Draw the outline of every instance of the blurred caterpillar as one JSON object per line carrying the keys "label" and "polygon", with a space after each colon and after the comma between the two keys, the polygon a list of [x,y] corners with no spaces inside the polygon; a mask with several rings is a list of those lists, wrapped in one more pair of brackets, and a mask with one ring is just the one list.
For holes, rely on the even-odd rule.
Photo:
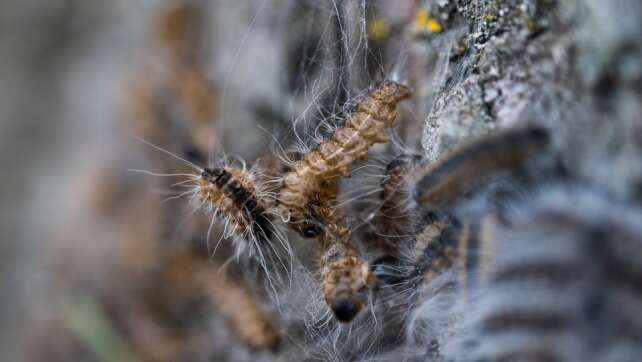
{"label": "blurred caterpillar", "polygon": [[[479,194],[475,191],[489,187],[498,176],[508,173],[518,175],[540,156],[546,154],[550,144],[548,132],[539,126],[500,132],[483,138],[456,150],[435,163],[421,164],[414,158],[406,156],[393,160],[387,168],[388,174],[384,180],[382,195],[384,201],[382,209],[393,210],[391,214],[401,220],[382,224],[388,228],[387,232],[393,235],[404,229],[416,235],[409,245],[399,244],[396,249],[388,250],[389,255],[380,258],[378,262],[373,263],[373,271],[380,283],[404,288],[411,285],[433,286],[419,290],[413,303],[431,299],[437,294],[449,295],[455,292],[457,303],[464,303],[470,297],[467,293],[475,293],[479,288],[480,278],[487,278],[492,262],[491,256],[495,253],[495,232],[498,219],[497,210],[488,202],[479,203],[484,209],[469,209],[470,200]],[[405,211],[416,218],[412,224],[395,209],[400,206],[405,206]],[[435,320],[425,322],[438,326],[441,322]],[[439,344],[435,342],[434,353],[439,354]],[[441,334],[448,335],[449,331],[440,329]]]}
{"label": "blurred caterpillar", "polygon": [[[466,312],[452,328],[454,337],[441,339],[442,354],[454,360],[541,361],[636,361],[641,353],[642,319],[638,316],[642,303],[642,271],[639,254],[642,243],[639,221],[642,214],[638,208],[616,202],[593,190],[582,187],[556,185],[542,190],[532,198],[520,204],[521,211],[513,214],[508,220],[476,233],[477,247],[467,247],[478,261],[477,266],[464,272],[467,277],[479,277],[475,284],[467,283],[465,290],[474,292],[472,298],[462,298],[459,303],[466,306]],[[432,317],[424,314],[423,319]]]}

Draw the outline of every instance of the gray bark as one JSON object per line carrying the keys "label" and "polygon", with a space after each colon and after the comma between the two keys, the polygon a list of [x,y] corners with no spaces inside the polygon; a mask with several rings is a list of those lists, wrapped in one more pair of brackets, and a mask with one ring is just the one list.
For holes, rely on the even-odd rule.
{"label": "gray bark", "polygon": [[[640,182],[642,178],[641,146],[642,132],[642,67],[640,60],[642,30],[640,21],[641,3],[635,0],[599,1],[460,1],[455,5],[463,17],[464,31],[451,54],[464,53],[448,63],[447,75],[430,108],[425,123],[422,143],[428,157],[434,159],[458,143],[497,128],[512,127],[532,123],[545,125],[553,132],[567,168],[575,175],[596,184],[624,199],[635,198],[640,202]],[[452,2],[442,0],[435,9],[448,9]]]}

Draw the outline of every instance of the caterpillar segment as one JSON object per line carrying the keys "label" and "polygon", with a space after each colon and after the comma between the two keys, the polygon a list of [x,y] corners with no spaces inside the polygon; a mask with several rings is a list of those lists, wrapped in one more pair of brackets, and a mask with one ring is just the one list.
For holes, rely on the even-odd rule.
{"label": "caterpillar segment", "polygon": [[199,180],[199,186],[201,197],[204,203],[214,210],[216,215],[225,217],[232,229],[228,233],[242,240],[256,240],[259,244],[269,242],[275,231],[271,218],[267,212],[268,206],[266,201],[257,196],[254,175],[242,170],[230,167],[222,168],[205,168]]}
{"label": "caterpillar segment", "polygon": [[[437,163],[428,163],[409,156],[401,156],[390,163],[386,170],[387,174],[382,182],[384,199],[382,210],[394,215],[391,211],[400,206],[414,205],[415,215],[411,218],[420,220],[417,227],[408,223],[408,216],[399,218],[406,225],[393,222],[383,223],[386,233],[394,234],[396,229],[402,227],[415,235],[414,246],[410,248],[409,255],[401,255],[405,263],[414,267],[414,278],[421,275],[428,281],[444,271],[454,268],[459,275],[459,285],[468,290],[477,280],[486,278],[491,261],[489,257],[494,251],[493,230],[498,218],[491,214],[484,215],[475,220],[460,220],[450,212],[450,206],[464,196],[491,181],[493,177],[505,172],[519,170],[525,167],[528,161],[545,152],[549,144],[549,135],[545,129],[534,126],[521,129],[510,130],[486,137],[456,150]],[[400,201],[405,193],[411,193],[409,201]],[[403,276],[397,276],[391,280],[398,280]],[[412,278],[413,275],[406,275],[402,278]],[[380,266],[377,270],[387,270]]]}
{"label": "caterpillar segment", "polygon": [[[523,129],[510,130],[495,135],[489,136],[463,147],[436,163],[430,163],[423,160],[417,155],[403,154],[394,159],[386,166],[385,175],[381,182],[381,206],[378,214],[372,223],[377,226],[377,235],[367,235],[368,243],[383,250],[390,256],[400,256],[400,250],[408,247],[408,240],[401,235],[419,235],[427,231],[422,229],[422,223],[429,223],[428,230],[440,226],[441,222],[434,223],[429,220],[421,221],[422,213],[439,208],[447,210],[451,204],[503,172],[519,169],[525,165],[528,160],[541,153],[548,144],[548,133],[543,129],[536,126]],[[421,244],[420,240],[415,247]]]}
{"label": "caterpillar segment", "polygon": [[319,220],[309,213],[310,205],[315,197],[322,200],[336,197],[335,193],[339,177],[346,177],[350,175],[349,166],[355,161],[367,158],[369,148],[374,144],[387,142],[385,129],[393,127],[396,119],[396,106],[398,102],[409,97],[411,93],[407,87],[393,81],[386,81],[371,91],[356,107],[354,112],[347,116],[344,126],[335,130],[331,136],[305,155],[302,160],[296,162],[290,171],[283,176],[283,186],[279,196],[278,212],[287,220],[290,226],[304,237],[315,237],[320,235],[322,231],[317,222]]}

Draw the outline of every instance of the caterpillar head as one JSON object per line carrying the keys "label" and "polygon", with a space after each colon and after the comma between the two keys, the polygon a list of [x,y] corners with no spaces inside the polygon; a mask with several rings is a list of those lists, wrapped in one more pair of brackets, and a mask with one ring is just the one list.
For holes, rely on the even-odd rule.
{"label": "caterpillar head", "polygon": [[412,94],[410,88],[404,85],[393,81],[388,80],[381,83],[372,91],[371,96],[383,100],[388,103],[396,103],[409,98]]}

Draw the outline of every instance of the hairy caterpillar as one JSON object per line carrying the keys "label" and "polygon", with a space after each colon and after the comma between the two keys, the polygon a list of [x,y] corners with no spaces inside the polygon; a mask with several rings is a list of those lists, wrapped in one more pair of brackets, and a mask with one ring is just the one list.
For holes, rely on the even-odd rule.
{"label": "hairy caterpillar", "polygon": [[173,296],[192,297],[196,296],[203,297],[215,308],[226,321],[235,335],[245,344],[254,349],[267,349],[274,350],[280,344],[280,336],[274,324],[269,316],[262,308],[256,294],[252,292],[251,285],[242,277],[240,269],[224,265],[224,259],[220,257],[211,258],[192,248],[176,252],[169,256],[166,267],[163,271],[163,281],[171,288],[165,292]]}
{"label": "hairy caterpillar", "polygon": [[349,322],[359,313],[365,302],[365,291],[373,285],[374,280],[368,266],[357,252],[352,242],[349,228],[344,217],[338,209],[331,207],[322,207],[319,213],[326,225],[326,229],[321,238],[321,256],[320,260],[321,276],[321,288],[326,302],[332,310],[336,318],[342,322]]}
{"label": "hairy caterpillar", "polygon": [[317,222],[319,218],[311,212],[311,204],[315,198],[323,200],[336,198],[336,185],[338,177],[349,175],[349,165],[356,160],[367,158],[368,149],[374,144],[388,142],[384,130],[393,126],[396,118],[396,103],[410,96],[410,89],[396,82],[386,81],[374,89],[356,106],[356,110],[346,118],[344,126],[334,131],[330,138],[322,142],[314,149],[306,154],[302,160],[296,162],[290,171],[283,176],[283,185],[278,198],[278,211],[291,227],[305,237],[315,237],[321,234],[322,229]]}
{"label": "hairy caterpillar", "polygon": [[150,59],[145,66],[132,76],[128,89],[129,96],[127,100],[135,133],[155,143],[169,146],[174,151],[199,161],[204,161],[209,148],[218,146],[216,127],[214,120],[218,106],[215,86],[206,76],[199,58],[200,51],[195,51],[199,46],[197,36],[198,30],[197,23],[198,5],[189,2],[181,1],[164,9],[156,16],[154,31],[156,43],[150,51]]}
{"label": "hairy caterpillar", "polygon": [[[487,183],[494,177],[504,172],[520,170],[530,160],[544,151],[548,143],[548,133],[539,127],[529,127],[524,129],[515,129],[488,136],[454,151],[435,163],[426,162],[418,156],[403,154],[392,160],[386,167],[384,176],[381,182],[381,206],[374,222],[384,240],[383,250],[389,255],[399,257],[399,250],[408,247],[405,235],[416,235],[412,254],[406,256],[412,259],[419,258],[427,244],[426,240],[437,237],[436,231],[456,229],[456,233],[464,232],[468,233],[468,225],[458,226],[453,224],[458,222],[453,216],[445,212],[464,196]],[[382,237],[370,236],[368,242],[371,244]],[[424,234],[432,235],[427,238]]]}
{"label": "hairy caterpillar", "polygon": [[421,162],[421,156],[402,154],[394,159],[386,165],[384,175],[380,182],[381,189],[379,196],[380,207],[371,222],[376,232],[371,232],[364,238],[367,244],[381,250],[390,255],[396,255],[401,244],[406,244],[408,238],[417,233],[418,221],[422,216],[417,211],[416,203],[413,196],[410,176],[412,172]]}
{"label": "hairy caterpillar", "polygon": [[[336,206],[336,200],[339,191],[338,176],[349,176],[348,167],[353,161],[366,158],[369,147],[376,143],[388,142],[383,130],[393,126],[396,116],[396,103],[410,96],[409,89],[395,82],[385,82],[368,94],[364,100],[357,105],[356,111],[348,116],[344,127],[337,129],[328,140],[324,141],[315,149],[307,153],[284,177],[284,185],[279,196],[279,207],[295,230],[307,237],[321,236],[321,287],[326,302],[330,307],[339,321],[346,322],[350,321],[359,313],[365,302],[365,291],[372,286],[374,280],[368,266],[358,254],[351,239],[350,231],[346,223],[345,217]],[[321,229],[315,222],[319,222],[326,230]]]}
{"label": "hairy caterpillar", "polygon": [[476,286],[477,296],[457,331],[461,336],[454,342],[445,341],[447,355],[478,359],[576,361],[590,360],[631,361],[638,359],[640,351],[639,338],[642,332],[642,322],[637,313],[642,302],[642,275],[636,251],[642,246],[639,227],[630,221],[640,217],[640,211],[596,196],[593,190],[564,188],[548,188],[524,204],[522,212],[513,215],[508,223],[498,224],[491,233],[495,251],[487,263],[482,284]]}

